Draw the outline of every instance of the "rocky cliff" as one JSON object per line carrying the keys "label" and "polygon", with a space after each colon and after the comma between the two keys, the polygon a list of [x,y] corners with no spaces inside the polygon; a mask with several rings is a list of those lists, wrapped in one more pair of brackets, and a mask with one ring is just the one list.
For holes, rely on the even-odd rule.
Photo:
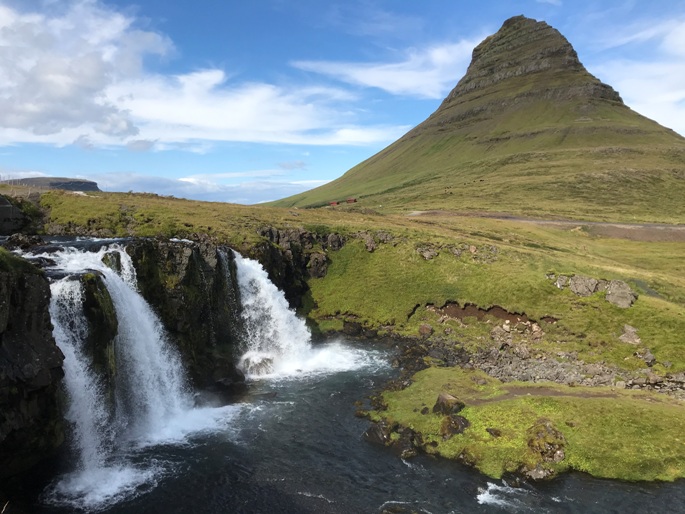
{"label": "rocky cliff", "polygon": [[0,249],[0,477],[8,476],[30,468],[39,460],[49,455],[62,443],[64,436],[60,399],[60,383],[63,376],[62,366],[63,356],[52,336],[52,326],[48,309],[50,296],[49,282],[39,270],[25,261]]}
{"label": "rocky cliff", "polygon": [[198,242],[142,239],[132,241],[126,248],[132,258],[137,272],[139,290],[160,317],[170,337],[182,353],[184,362],[193,383],[200,388],[215,387],[231,387],[240,381],[240,374],[233,365],[240,335],[240,303],[233,255],[228,248],[219,246],[204,238],[199,238]]}
{"label": "rocky cliff", "polygon": [[300,307],[308,289],[307,278],[320,278],[326,275],[328,262],[326,254],[329,250],[334,251],[339,250],[345,243],[345,238],[339,234],[326,231],[320,233],[302,228],[287,228],[263,227],[258,232],[265,240],[261,243],[241,249],[248,257],[258,260],[264,267],[273,283],[284,292],[289,304],[294,308]]}
{"label": "rocky cliff", "polygon": [[580,108],[589,112],[595,103],[602,102],[617,106],[623,106],[623,102],[616,91],[590,74],[581,63],[576,52],[566,38],[558,31],[546,23],[520,16],[507,19],[498,32],[488,37],[473,50],[472,60],[466,74],[449,94],[435,113],[420,126],[420,130],[439,127],[444,129],[446,124],[456,124],[461,127],[500,115],[502,109],[521,109],[527,101],[551,100],[556,101],[581,100],[584,105]]}

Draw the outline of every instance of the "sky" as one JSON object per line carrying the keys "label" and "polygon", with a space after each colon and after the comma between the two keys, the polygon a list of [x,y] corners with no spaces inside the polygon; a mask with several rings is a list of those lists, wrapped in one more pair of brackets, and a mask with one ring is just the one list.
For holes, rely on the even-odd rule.
{"label": "sky", "polygon": [[450,0],[47,0],[0,0],[0,179],[43,176],[83,178],[96,181],[103,191],[146,192],[202,200],[252,204],[282,198],[326,183],[384,148],[430,115],[466,72],[473,48],[511,16],[522,14],[549,23],[569,39],[588,71],[616,89],[628,106],[685,136],[685,0],[500,0],[473,2]]}

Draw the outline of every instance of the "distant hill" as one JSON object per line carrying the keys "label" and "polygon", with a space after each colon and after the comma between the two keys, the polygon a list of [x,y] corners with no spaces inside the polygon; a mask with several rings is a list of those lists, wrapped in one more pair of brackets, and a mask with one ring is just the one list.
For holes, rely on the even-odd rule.
{"label": "distant hill", "polygon": [[35,177],[33,178],[13,179],[0,182],[6,184],[12,184],[45,189],[59,189],[73,191],[96,192],[101,191],[96,182],[88,180],[58,177]]}
{"label": "distant hill", "polygon": [[316,207],[351,197],[358,199],[358,206],[390,211],[439,210],[494,212],[538,217],[673,222],[685,222],[685,138],[628,108],[614,89],[598,80],[584,68],[571,44],[554,27],[519,15],[506,21],[498,32],[476,46],[468,72],[429,118],[385,149],[324,186],[272,203],[278,206]]}

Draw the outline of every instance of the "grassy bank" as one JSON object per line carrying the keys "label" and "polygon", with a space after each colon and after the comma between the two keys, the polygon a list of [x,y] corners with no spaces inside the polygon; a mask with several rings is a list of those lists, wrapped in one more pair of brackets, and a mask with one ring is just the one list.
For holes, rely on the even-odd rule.
{"label": "grassy bank", "polygon": [[[453,302],[485,309],[498,305],[508,314],[522,316],[542,327],[536,337],[512,331],[512,344],[526,346],[532,358],[561,359],[560,354],[645,377],[685,372],[685,237],[677,230],[599,226],[590,224],[546,224],[435,212],[421,217],[380,213],[353,205],[344,208],[286,209],[197,202],[153,195],[94,193],[87,196],[51,191],[40,202],[47,211],[46,232],[111,236],[193,237],[203,233],[241,250],[264,240],[257,233],[261,227],[302,228],[322,234],[336,232],[347,240],[341,250],[327,252],[327,274],[322,278],[311,278],[303,312],[314,327],[323,332],[341,330],[348,321],[378,333],[412,337],[459,346],[471,352],[498,347],[491,333],[503,320],[489,315],[458,318],[444,315],[440,307]],[[597,388],[592,389],[526,382],[502,384],[494,379],[455,368],[434,367],[418,373],[408,389],[383,394],[389,409],[374,414],[422,433],[428,449],[448,458],[462,458],[490,476],[539,464],[556,472],[574,468],[597,476],[637,480],[670,480],[683,476],[683,405],[662,394]],[[621,308],[608,302],[603,291],[584,298],[554,285],[557,276],[583,275],[600,279],[625,281],[639,296],[630,308]],[[467,403],[461,414],[471,423],[464,433],[444,440],[440,434],[442,417],[420,412],[445,390]],[[558,462],[541,461],[529,444],[531,430],[542,422],[563,435],[564,458]],[[636,329],[640,342],[632,345],[621,340],[626,324]],[[642,356],[647,348],[656,359],[649,367]],[[502,434],[495,438],[485,428],[495,428]]]}
{"label": "grassy bank", "polygon": [[[409,427],[421,435],[427,451],[448,458],[460,458],[491,477],[501,477],[504,473],[518,471],[523,467],[534,470],[538,465],[557,473],[569,470],[583,471],[598,477],[628,480],[672,480],[685,477],[685,422],[682,403],[661,395],[657,397],[637,391],[621,391],[610,388],[573,388],[556,384],[502,383],[482,373],[454,368],[430,368],[415,374],[412,385],[404,390],[384,393],[383,399],[388,409],[372,414],[375,419],[383,419]],[[432,409],[440,392],[449,392],[467,405],[459,414],[471,423],[462,433],[446,438],[440,433],[445,416],[424,411]],[[547,443],[561,449],[556,462],[551,455],[544,456],[534,429],[544,424],[559,433],[550,441],[550,433],[545,434]]]}

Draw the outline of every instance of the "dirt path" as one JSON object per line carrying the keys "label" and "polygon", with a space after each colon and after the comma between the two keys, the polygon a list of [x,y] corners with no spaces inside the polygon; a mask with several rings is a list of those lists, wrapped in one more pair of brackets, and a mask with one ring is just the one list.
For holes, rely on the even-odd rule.
{"label": "dirt path", "polygon": [[429,211],[413,211],[407,215],[413,217],[471,217],[492,219],[566,228],[585,227],[590,234],[606,237],[648,242],[685,242],[685,225],[679,225],[648,223],[630,223],[600,222],[576,220],[543,220],[519,217],[502,214],[474,213],[462,213],[447,211],[433,210]]}

